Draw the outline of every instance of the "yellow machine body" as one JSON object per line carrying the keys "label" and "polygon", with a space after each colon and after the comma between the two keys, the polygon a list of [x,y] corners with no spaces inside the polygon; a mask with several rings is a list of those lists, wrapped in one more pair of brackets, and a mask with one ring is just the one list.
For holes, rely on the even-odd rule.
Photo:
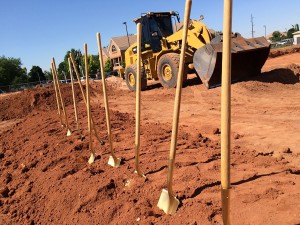
{"label": "yellow machine body", "polygon": [[[168,88],[176,86],[179,57],[182,39],[182,29],[177,25],[172,24],[172,16],[179,16],[174,12],[150,12],[133,21],[142,23],[142,61],[142,89],[145,89],[147,85],[147,80],[159,80],[162,85]],[[211,31],[203,22],[196,20],[190,20],[188,28],[187,47],[185,61],[185,73],[183,81],[186,80],[187,73],[196,71],[199,77],[207,88],[220,85],[221,77],[221,72],[219,68],[221,64],[222,52],[222,35]],[[270,44],[263,38],[244,39],[239,35],[233,34],[232,38],[233,74],[233,81],[242,78],[257,75],[267,58],[270,48]],[[132,44],[125,52],[125,79],[130,90],[135,90],[135,72],[137,57],[136,52],[137,48],[136,44]],[[241,74],[247,69],[247,76]]]}

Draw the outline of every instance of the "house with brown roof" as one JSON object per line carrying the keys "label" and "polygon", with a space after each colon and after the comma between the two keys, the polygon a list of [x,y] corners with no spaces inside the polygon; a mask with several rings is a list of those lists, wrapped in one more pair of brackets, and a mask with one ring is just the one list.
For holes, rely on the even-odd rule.
{"label": "house with brown roof", "polygon": [[108,49],[109,48],[106,47],[102,48],[102,54],[103,62],[105,63],[109,57]]}
{"label": "house with brown roof", "polygon": [[113,66],[113,70],[118,70],[122,68],[122,65],[125,60],[125,52],[129,46],[135,43],[136,41],[136,35],[129,35],[128,37],[126,36],[112,37],[110,41],[109,48],[108,50],[110,59]]}

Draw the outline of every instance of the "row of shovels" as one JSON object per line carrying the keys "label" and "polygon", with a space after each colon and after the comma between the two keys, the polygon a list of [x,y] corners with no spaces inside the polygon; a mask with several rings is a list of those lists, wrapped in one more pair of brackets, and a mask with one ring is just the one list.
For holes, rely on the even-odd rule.
{"label": "row of shovels", "polygon": [[[72,94],[74,106],[74,111],[76,124],[76,128],[80,133],[81,140],[85,138],[84,137],[79,126],[78,114],[77,103],[75,95],[74,81],[73,76],[73,67],[75,72],[84,102],[87,108],[88,126],[89,149],[91,153],[91,155],[88,161],[89,164],[93,163],[96,157],[96,154],[92,144],[92,134],[93,130],[98,141],[102,144],[102,140],[99,137],[92,114],[91,114],[89,82],[88,79],[88,61],[87,44],[84,44],[85,62],[86,88],[86,92],[85,94],[80,79],[80,75],[78,71],[77,67],[75,63],[74,57],[71,52],[68,61],[71,80]],[[52,67],[53,80],[57,103],[58,110],[58,114],[60,119],[61,125],[67,127],[67,136],[70,136],[72,132],[68,122],[67,114],[61,92],[60,84],[58,78],[55,61],[52,57],[51,69]],[[108,104],[105,79],[102,79],[103,92],[106,117],[108,134],[110,150],[111,155],[109,158],[108,164],[114,167],[118,167],[120,164],[120,159],[117,158],[113,150],[110,119]],[[97,38],[99,51],[99,55],[100,65],[102,73],[102,77],[104,77],[104,66],[103,61],[102,50],[100,38],[100,34],[97,32]],[[64,116],[64,122],[62,116],[62,112]]]}
{"label": "row of shovels", "polygon": [[[231,78],[231,40],[232,6],[232,0],[224,0],[224,14],[223,47],[222,72],[221,125],[221,190],[222,208],[223,224],[229,224],[229,201],[230,179],[230,124],[231,112],[230,108]],[[172,214],[176,212],[179,202],[174,193],[172,187],[173,173],[175,162],[177,140],[179,119],[181,98],[182,82],[185,61],[184,57],[186,49],[189,22],[192,0],[186,0],[182,42],[179,67],[176,90],[173,117],[172,132],[168,167],[167,188],[162,190],[157,206],[168,214]],[[85,95],[80,80],[80,76],[75,63],[73,55],[70,52],[69,62],[69,66],[74,106],[75,118],[77,128],[80,132],[74,88],[73,73],[72,66],[73,66],[87,110],[89,143],[89,149],[91,153],[88,163],[93,163],[96,156],[92,143],[92,132],[93,130],[97,139],[101,143],[95,124],[94,120],[91,114],[90,101],[88,73],[88,61],[87,44],[84,44],[85,66],[86,88],[86,93]],[[139,166],[140,138],[140,119],[141,73],[141,32],[142,26],[139,22],[137,26],[137,65],[136,90],[136,118],[135,141],[135,172],[140,176],[146,178]],[[109,110],[106,88],[101,42],[99,33],[96,34],[97,38],[101,73],[107,126],[110,150],[111,155],[107,164],[117,168],[120,164],[120,159],[115,156],[113,148]],[[71,136],[71,130],[68,122],[67,115],[62,97],[57,74],[54,57],[51,64],[59,117],[62,126],[66,126],[67,130],[67,136]],[[63,123],[62,114],[64,115],[65,123]],[[79,134],[83,137],[82,133]]]}

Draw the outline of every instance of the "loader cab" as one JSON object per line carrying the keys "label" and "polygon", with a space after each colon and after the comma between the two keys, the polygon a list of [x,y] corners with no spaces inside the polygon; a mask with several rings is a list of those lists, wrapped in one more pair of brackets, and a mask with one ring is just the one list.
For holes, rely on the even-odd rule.
{"label": "loader cab", "polygon": [[173,16],[176,16],[177,21],[179,22],[179,18],[178,13],[174,12],[162,12],[158,13],[150,12],[143,15],[139,18],[133,21],[137,23],[140,22],[142,25],[142,51],[151,50],[153,51],[153,53],[159,52],[162,50],[161,41],[163,37],[167,37],[173,34],[173,30],[172,19]]}

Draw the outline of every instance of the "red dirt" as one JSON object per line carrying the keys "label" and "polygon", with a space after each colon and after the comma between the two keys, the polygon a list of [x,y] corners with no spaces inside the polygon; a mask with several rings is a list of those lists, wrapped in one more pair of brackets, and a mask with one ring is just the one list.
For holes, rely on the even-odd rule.
{"label": "red dirt", "polygon": [[[166,215],[156,206],[162,189],[166,187],[168,160],[175,89],[165,89],[153,82],[146,91],[142,92],[141,123],[141,145],[140,166],[148,179],[139,178],[134,172],[135,94],[127,90],[125,82],[117,78],[108,78],[108,95],[110,106],[114,149],[118,157],[122,158],[122,165],[116,169],[107,165],[109,154],[101,81],[92,82],[92,111],[102,144],[93,136],[93,141],[98,157],[92,165],[86,164],[89,156],[88,137],[81,142],[78,130],[66,138],[66,129],[60,126],[56,106],[54,90],[51,86],[0,96],[0,189],[0,224],[221,224],[220,169],[220,102],[221,88],[206,90],[194,75],[190,75],[187,86],[183,89],[177,150],[173,189],[181,203],[175,215]],[[300,224],[300,166],[299,132],[300,114],[300,90],[299,75],[300,63],[291,59],[300,58],[299,52],[268,60],[261,75],[253,80],[241,82],[232,85],[232,135],[231,158],[231,224]],[[70,86],[65,84],[62,88],[71,127],[75,129],[75,124]],[[86,110],[77,86],[76,93],[79,103],[79,119],[83,132],[87,137],[87,123]],[[276,59],[287,65],[277,67]]]}
{"label": "red dirt", "polygon": [[269,58],[276,58],[276,57],[288,54],[295,53],[299,53],[300,51],[300,45],[294,45],[286,47],[282,48],[279,48],[271,49],[269,56]]}

